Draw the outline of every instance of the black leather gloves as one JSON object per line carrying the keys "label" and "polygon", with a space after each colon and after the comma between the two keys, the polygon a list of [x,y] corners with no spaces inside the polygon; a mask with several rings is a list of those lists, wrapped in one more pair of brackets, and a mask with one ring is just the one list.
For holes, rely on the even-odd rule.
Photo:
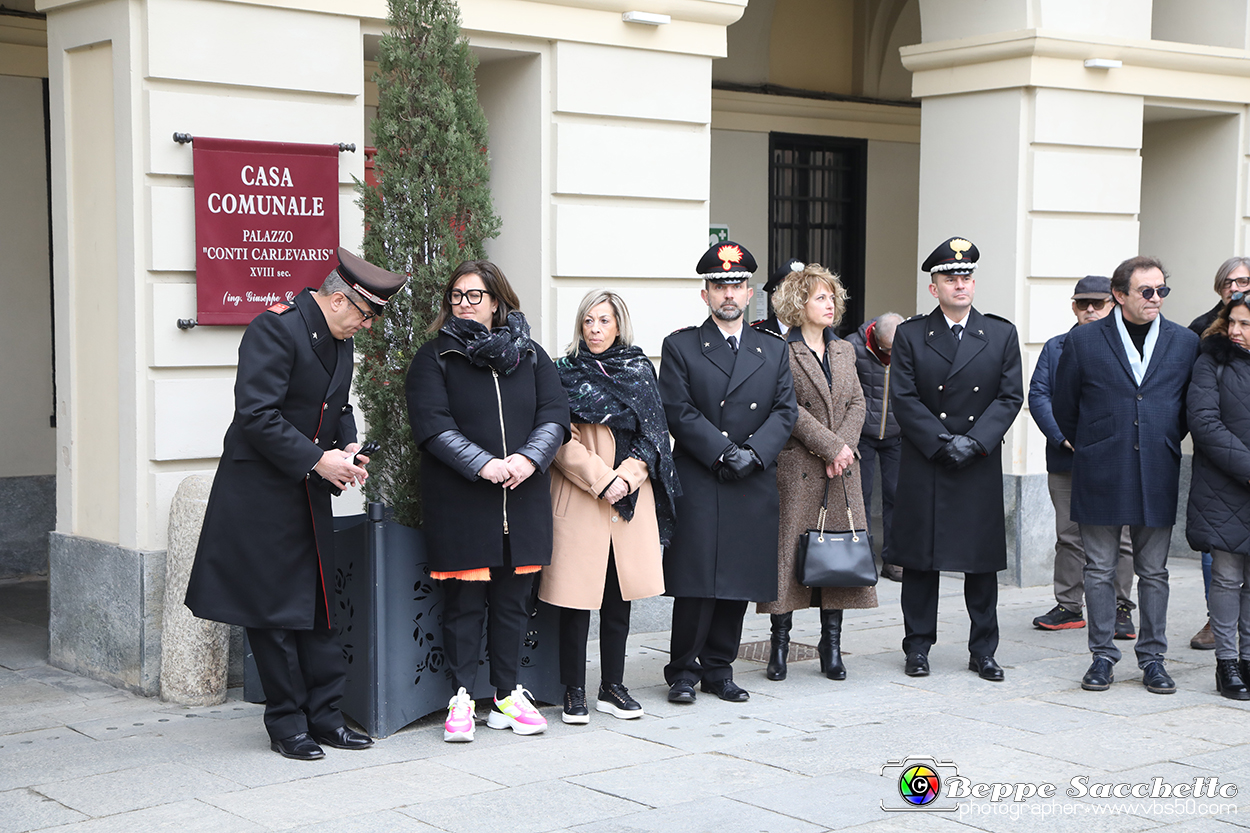
{"label": "black leather gloves", "polygon": [[965,435],[953,435],[944,433],[937,436],[946,443],[933,457],[933,461],[945,467],[958,470],[967,466],[978,457],[986,456],[987,452],[977,440]]}
{"label": "black leather gloves", "polygon": [[715,469],[718,481],[723,483],[736,481],[745,477],[757,468],[763,469],[762,462],[752,448],[733,445],[723,453],[719,464]]}

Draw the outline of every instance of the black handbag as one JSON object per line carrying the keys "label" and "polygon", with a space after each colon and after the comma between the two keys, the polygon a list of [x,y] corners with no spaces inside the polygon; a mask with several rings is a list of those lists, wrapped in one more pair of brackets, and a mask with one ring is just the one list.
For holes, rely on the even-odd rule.
{"label": "black handbag", "polygon": [[827,507],[829,482],[826,478],[825,491],[819,515],[818,529],[809,530],[799,536],[797,559],[797,578],[800,584],[810,587],[868,587],[876,585],[878,577],[867,529],[860,531],[855,530],[844,473],[842,480],[848,522],[846,531],[826,530]]}

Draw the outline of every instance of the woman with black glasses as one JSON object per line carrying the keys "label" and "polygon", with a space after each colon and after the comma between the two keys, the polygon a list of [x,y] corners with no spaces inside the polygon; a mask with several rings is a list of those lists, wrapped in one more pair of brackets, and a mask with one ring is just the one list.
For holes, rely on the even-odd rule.
{"label": "woman with black glasses", "polygon": [[[1233,293],[1250,291],[1250,257],[1235,256],[1226,260],[1217,270],[1214,280],[1214,289],[1221,298],[1212,309],[1194,319],[1188,328],[1201,338],[1215,321],[1224,306],[1231,300]],[[1215,648],[1215,642],[1211,630],[1210,619],[1190,640],[1190,648],[1197,650],[1210,650]],[[1211,584],[1212,557],[1210,552],[1204,551],[1202,555],[1202,566],[1204,582],[1204,592],[1209,599]]]}
{"label": "woman with black glasses", "polygon": [[518,669],[534,574],[550,562],[553,532],[548,466],[571,433],[568,401],[555,367],[540,345],[532,340],[516,295],[499,268],[488,261],[466,261],[451,274],[432,331],[438,334],[418,350],[407,375],[406,394],[414,442],[422,451],[420,466],[425,535],[432,577],[441,580],[444,594],[443,632],[454,691],[444,729],[445,742],[468,742],[474,737],[473,683],[477,674],[482,626],[486,619],[491,683],[496,691],[486,725],[526,735],[544,731],[548,725],[518,682]]}
{"label": "woman with black glasses", "polygon": [[1186,532],[1191,547],[1212,553],[1211,578],[1208,600],[1211,632],[1215,647],[1217,691],[1227,699],[1250,700],[1250,543],[1250,297],[1239,291],[1233,292],[1204,336],[1187,395],[1188,426],[1194,442],[1193,466]]}

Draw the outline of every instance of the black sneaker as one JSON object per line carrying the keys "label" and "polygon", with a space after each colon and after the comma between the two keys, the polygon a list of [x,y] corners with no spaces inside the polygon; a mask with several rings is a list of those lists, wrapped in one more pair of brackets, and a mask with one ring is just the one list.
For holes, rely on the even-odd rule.
{"label": "black sneaker", "polygon": [[1114,638],[1120,640],[1136,639],[1136,632],[1131,613],[1132,609],[1128,604],[1122,603],[1117,605]]}
{"label": "black sneaker", "polygon": [[619,683],[601,683],[596,706],[597,711],[609,714],[622,719],[632,719],[640,717],[644,714],[642,706],[629,694],[627,688]]}
{"label": "black sneaker", "polygon": [[584,686],[568,686],[565,691],[562,721],[567,724],[589,724],[589,713],[586,701],[586,694]]}
{"label": "black sneaker", "polygon": [[1084,628],[1087,624],[1082,616],[1058,604],[1047,613],[1032,620],[1036,628],[1048,630],[1075,629]]}

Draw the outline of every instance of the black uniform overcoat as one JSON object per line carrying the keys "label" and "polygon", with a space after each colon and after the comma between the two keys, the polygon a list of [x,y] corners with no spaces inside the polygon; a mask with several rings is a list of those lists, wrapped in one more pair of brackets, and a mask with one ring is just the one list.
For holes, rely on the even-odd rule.
{"label": "black uniform overcoat", "polygon": [[[961,339],[955,339],[940,308],[899,324],[892,353],[892,401],[903,438],[900,467],[889,547],[890,562],[908,569],[973,573],[995,572],[1007,568],[1002,473],[1002,442],[1023,404],[1023,388],[1020,351],[1016,328],[1009,321],[971,310]],[[942,433],[971,435],[988,451],[965,468],[953,471],[931,460],[945,443],[937,437]]]}
{"label": "black uniform overcoat", "polygon": [[186,604],[197,617],[255,628],[312,629],[318,594],[326,605],[333,574],[332,513],[328,484],[311,471],[325,450],[342,447],[356,440],[356,427],[348,398],[353,368],[352,340],[335,340],[310,290],[303,291],[288,308],[278,305],[254,318],[240,342],[235,392],[235,416],[225,435],[222,457],[214,480],[186,596]]}
{"label": "black uniform overcoat", "polygon": [[[659,386],[674,447],[674,459],[684,493],[676,502],[677,529],[664,557],[665,589],[669,596],[728,599],[767,602],[777,599],[776,548],[779,520],[775,459],[791,435],[798,416],[788,355],[784,340],[744,326],[736,357],[710,316],[702,325],[675,332],[663,341]],[[752,448],[766,467],[736,482],[720,484],[712,467],[731,443]]]}
{"label": "black uniform overcoat", "polygon": [[[571,433],[568,399],[554,365],[540,345],[530,341],[530,351],[511,374],[503,375],[470,363],[461,343],[442,332],[419,349],[410,366],[405,383],[413,440],[420,449],[431,438],[448,430],[455,430],[500,459],[523,447],[533,429],[544,422],[562,425],[566,442]],[[430,569],[441,573],[503,566],[503,534],[508,533],[513,566],[550,565],[553,540],[553,523],[549,472],[538,470],[513,491],[479,477],[469,480],[428,452],[419,458],[425,533]]]}

